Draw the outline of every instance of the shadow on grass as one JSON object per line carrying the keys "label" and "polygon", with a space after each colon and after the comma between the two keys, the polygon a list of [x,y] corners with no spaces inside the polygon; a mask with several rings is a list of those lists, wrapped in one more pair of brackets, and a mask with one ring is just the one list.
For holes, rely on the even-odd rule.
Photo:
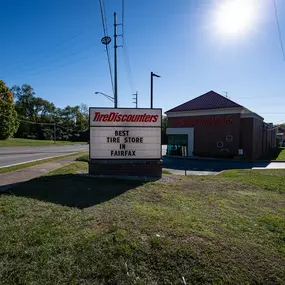
{"label": "shadow on grass", "polygon": [[268,153],[263,156],[262,159],[269,160],[275,160],[279,157],[280,153],[285,149],[281,147],[277,147],[277,148],[272,149],[268,151]]}
{"label": "shadow on grass", "polygon": [[251,169],[256,167],[263,168],[267,167],[270,163],[270,161],[253,161],[231,160],[223,160],[211,159],[207,160],[203,159],[186,159],[175,157],[163,157],[163,168],[166,169],[184,170],[191,171],[200,171],[215,172],[219,172],[224,170],[239,169]]}
{"label": "shadow on grass", "polygon": [[90,207],[112,199],[128,191],[146,183],[147,182],[141,181],[127,180],[104,178],[98,178],[69,174],[67,175],[63,175],[45,176],[33,179],[27,182],[20,184],[1,193],[0,195],[11,195],[36,199],[66,206],[79,208],[81,209]]}

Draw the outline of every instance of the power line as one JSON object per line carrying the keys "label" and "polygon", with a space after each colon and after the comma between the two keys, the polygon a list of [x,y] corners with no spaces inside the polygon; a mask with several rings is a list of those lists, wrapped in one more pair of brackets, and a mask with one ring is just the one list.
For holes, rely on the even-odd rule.
{"label": "power line", "polygon": [[[40,67],[39,65],[36,69],[32,68],[28,69],[25,73],[25,75],[34,75],[39,73],[43,73],[47,71],[45,70],[44,70],[37,72],[33,72],[43,68],[47,67],[49,66],[42,65]],[[93,44],[84,49],[73,53],[71,55],[70,53],[68,58],[74,57],[74,56],[82,53],[96,46]],[[13,73],[12,78],[18,78],[23,73],[16,73],[16,75],[15,76]],[[60,59],[61,60],[50,61],[49,64],[58,63],[62,60]],[[48,71],[58,68],[56,67],[53,68],[48,70]],[[66,64],[64,64],[64,66],[70,64],[68,63]],[[58,66],[61,67],[62,67],[62,65]],[[31,72],[33,73],[30,73]]]}
{"label": "power line", "polygon": [[[49,123],[39,122],[35,122],[21,119],[15,118],[16,120],[20,122],[25,123],[36,125],[47,125],[52,126],[56,125],[56,126],[61,128],[67,131],[77,131],[71,128],[67,128],[62,126],[62,125],[55,122]],[[1,116],[5,117],[10,118],[9,116],[2,114],[0,114],[0,116]],[[83,131],[89,130],[87,129],[85,130],[80,130]],[[58,119],[60,119],[59,117]]]}
{"label": "power line", "polygon": [[[61,65],[50,69],[41,71],[39,72],[28,74],[28,76],[37,76],[37,75],[46,73],[54,70],[59,69],[68,65],[72,65],[73,64],[87,59],[91,57],[93,55],[89,55],[89,56],[76,60]],[[13,79],[18,78],[19,78],[22,76],[20,75],[13,77]]]}
{"label": "power line", "polygon": [[272,0],[273,2],[275,14],[276,21],[278,32],[280,44],[283,57],[283,60],[285,60],[285,54],[283,42],[281,31],[279,20],[277,7],[276,2],[275,0]]}
{"label": "power line", "polygon": [[[46,54],[46,51],[40,53],[40,57],[38,59],[31,61],[20,60],[14,63],[10,64],[7,71],[9,72],[1,76],[4,76],[2,77],[9,76],[11,72],[12,72],[16,69],[18,69],[17,66],[20,63],[24,63],[25,65],[25,67],[31,65],[44,59],[46,59],[52,56],[66,51],[76,46],[78,44],[76,43],[72,45],[69,45],[65,48],[63,50],[57,51],[50,53]],[[61,45],[74,39],[87,32],[85,31],[76,34],[72,36],[67,38],[60,42],[52,46],[48,51],[51,51],[57,47],[61,46]]]}
{"label": "power line", "polygon": [[123,7],[125,7],[124,2],[124,0],[122,0],[122,34],[124,38],[124,21],[125,15],[124,17],[125,12],[125,8]]}
{"label": "power line", "polygon": [[[45,125],[54,125],[54,123],[42,123],[30,121],[16,118],[15,119],[20,122],[32,124]],[[1,116],[5,117],[10,118],[9,116],[2,114],[0,114],[0,116]]]}
{"label": "power line", "polygon": [[[99,0],[101,16],[102,20],[102,24],[103,28],[104,36],[107,37],[107,33],[105,21],[106,21],[106,15],[104,13],[105,8],[103,8],[104,3],[103,0]],[[112,71],[111,63],[110,58],[109,49],[107,44],[106,46],[106,50],[107,54],[108,64],[110,76],[111,82],[113,93],[114,95],[114,87]]]}
{"label": "power line", "polygon": [[122,31],[123,47],[123,51],[124,61],[128,79],[129,85],[132,93],[135,93],[134,83],[133,80],[132,71],[131,67],[130,62],[127,45],[126,43],[125,36],[124,28],[125,22],[125,9],[124,0],[122,0]]}
{"label": "power line", "polygon": [[106,12],[105,7],[104,0],[102,0],[102,4],[104,17],[104,20],[106,33],[108,36],[108,28],[107,23]]}

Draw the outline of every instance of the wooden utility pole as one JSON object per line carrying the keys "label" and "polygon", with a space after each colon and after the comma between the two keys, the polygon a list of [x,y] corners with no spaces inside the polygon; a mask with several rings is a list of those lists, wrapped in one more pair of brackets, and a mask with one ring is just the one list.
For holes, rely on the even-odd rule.
{"label": "wooden utility pole", "polygon": [[114,107],[117,108],[118,106],[118,95],[117,78],[117,43],[117,15],[115,11],[114,14]]}
{"label": "wooden utility pole", "polygon": [[137,109],[138,107],[138,92],[137,90],[135,94],[132,95],[134,96],[133,99],[134,101],[133,102],[136,106]]}

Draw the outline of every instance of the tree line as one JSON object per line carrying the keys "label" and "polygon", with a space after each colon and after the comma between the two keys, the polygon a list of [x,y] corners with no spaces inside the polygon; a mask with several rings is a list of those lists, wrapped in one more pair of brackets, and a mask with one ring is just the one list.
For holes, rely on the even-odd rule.
{"label": "tree line", "polygon": [[64,108],[58,108],[51,102],[37,96],[33,88],[27,84],[20,86],[15,85],[10,88],[7,87],[4,81],[0,80],[0,139],[5,139],[13,137],[20,138],[45,139],[48,140],[53,139],[60,140],[83,141],[88,141],[88,106],[85,104],[78,105],[73,107],[68,105]]}

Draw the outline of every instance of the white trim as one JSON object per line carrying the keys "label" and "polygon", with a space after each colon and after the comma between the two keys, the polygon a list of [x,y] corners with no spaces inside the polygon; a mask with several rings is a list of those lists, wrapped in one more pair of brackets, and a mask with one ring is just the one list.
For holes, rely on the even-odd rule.
{"label": "white trim", "polygon": [[213,109],[205,110],[187,111],[169,112],[165,112],[165,113],[169,118],[174,117],[189,117],[193,116],[212,115],[221,115],[236,114],[240,114],[241,119],[242,118],[254,118],[262,121],[265,119],[264,118],[246,108],[242,107],[240,108],[231,108]]}
{"label": "white trim", "polygon": [[165,112],[165,113],[169,118],[172,117],[187,117],[192,116],[211,115],[220,115],[225,114],[223,115],[232,114],[239,114],[245,109],[242,107],[238,108],[231,108],[215,109],[203,110],[187,111],[169,112]]}
{"label": "white trim", "polygon": [[241,113],[241,118],[253,118],[263,121],[264,119],[264,118],[253,112],[247,109],[244,109]]}

